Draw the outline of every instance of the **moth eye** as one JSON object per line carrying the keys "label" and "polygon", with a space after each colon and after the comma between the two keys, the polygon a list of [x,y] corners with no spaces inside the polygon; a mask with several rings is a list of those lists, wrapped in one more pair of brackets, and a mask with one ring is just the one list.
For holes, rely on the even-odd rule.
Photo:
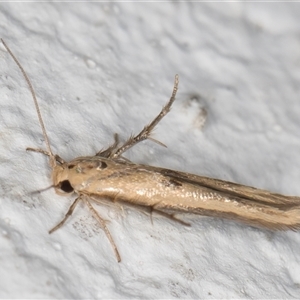
{"label": "moth eye", "polygon": [[74,190],[69,181],[67,180],[65,180],[59,183],[59,187],[62,191],[66,193],[70,193],[74,191]]}
{"label": "moth eye", "polygon": [[68,167],[68,169],[71,169],[75,167],[75,164],[69,164]]}

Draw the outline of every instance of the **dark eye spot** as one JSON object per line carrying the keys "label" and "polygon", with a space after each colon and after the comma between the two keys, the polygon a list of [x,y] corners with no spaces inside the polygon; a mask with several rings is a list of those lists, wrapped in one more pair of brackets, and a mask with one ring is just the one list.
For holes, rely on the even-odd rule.
{"label": "dark eye spot", "polygon": [[89,164],[85,164],[84,167],[85,171],[92,170],[90,169],[94,169],[96,168],[97,170],[104,169],[108,166],[107,165],[105,162],[99,161],[95,161],[91,162]]}
{"label": "dark eye spot", "polygon": [[104,162],[99,162],[99,166],[98,164],[97,169],[103,169],[107,168],[107,164]]}
{"label": "dark eye spot", "polygon": [[67,180],[65,180],[59,183],[59,185],[60,189],[64,192],[66,193],[70,193],[74,191],[74,190],[69,181]]}
{"label": "dark eye spot", "polygon": [[68,167],[68,169],[71,169],[75,167],[75,164],[69,164]]}

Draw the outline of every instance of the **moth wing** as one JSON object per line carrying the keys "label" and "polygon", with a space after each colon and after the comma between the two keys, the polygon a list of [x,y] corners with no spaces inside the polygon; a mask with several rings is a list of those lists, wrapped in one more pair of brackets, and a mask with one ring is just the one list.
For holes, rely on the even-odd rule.
{"label": "moth wing", "polygon": [[292,196],[287,196],[275,193],[272,193],[266,190],[260,189],[231,182],[217,179],[199,176],[187,173],[174,171],[165,169],[161,169],[161,172],[166,176],[170,177],[175,180],[183,182],[187,182],[196,185],[209,188],[209,189],[228,194],[238,197],[265,203],[265,204],[286,205],[290,205],[292,206],[300,204],[300,197]]}

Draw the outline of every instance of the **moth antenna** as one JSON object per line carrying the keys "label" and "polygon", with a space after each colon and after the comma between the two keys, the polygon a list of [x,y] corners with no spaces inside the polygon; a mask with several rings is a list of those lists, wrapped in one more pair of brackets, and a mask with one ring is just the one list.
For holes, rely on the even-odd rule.
{"label": "moth antenna", "polygon": [[27,74],[22,66],[10,49],[6,44],[2,38],[1,37],[1,41],[4,46],[17,65],[21,71],[29,87],[31,94],[33,98],[38,117],[40,125],[42,129],[43,134],[47,147],[47,149],[49,153],[50,161],[50,165],[52,169],[56,164],[55,156],[53,154],[51,149],[50,144],[46,131],[45,126],[43,121],[38,103],[35,92]]}

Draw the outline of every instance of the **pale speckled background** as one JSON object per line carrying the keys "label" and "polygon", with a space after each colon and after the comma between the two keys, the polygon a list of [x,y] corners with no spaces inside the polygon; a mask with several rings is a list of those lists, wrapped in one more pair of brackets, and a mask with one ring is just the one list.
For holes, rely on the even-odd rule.
{"label": "pale speckled background", "polygon": [[[123,139],[138,131],[155,116],[170,96],[175,72],[180,75],[179,93],[172,111],[155,130],[155,137],[167,145],[167,150],[148,141],[128,152],[127,157],[138,163],[150,164],[233,181],[291,195],[300,195],[300,42],[299,3],[54,3],[0,3],[0,34],[23,64],[35,87],[53,150],[67,160],[83,155],[91,155],[111,143],[113,134],[118,131]],[[98,207],[98,211],[109,220],[109,226],[124,260],[118,264],[103,233],[84,206],[80,205],[66,225],[52,236],[47,233],[63,216],[72,200],[58,196],[51,190],[37,195],[30,192],[50,186],[50,171],[44,156],[25,152],[27,146],[45,147],[28,87],[16,66],[1,45],[0,119],[0,298],[7,298],[236,298],[298,298],[300,294],[300,233],[290,232],[273,233],[222,220],[202,217],[186,217],[194,225],[189,229],[157,216],[152,226],[149,216],[136,210]]]}

